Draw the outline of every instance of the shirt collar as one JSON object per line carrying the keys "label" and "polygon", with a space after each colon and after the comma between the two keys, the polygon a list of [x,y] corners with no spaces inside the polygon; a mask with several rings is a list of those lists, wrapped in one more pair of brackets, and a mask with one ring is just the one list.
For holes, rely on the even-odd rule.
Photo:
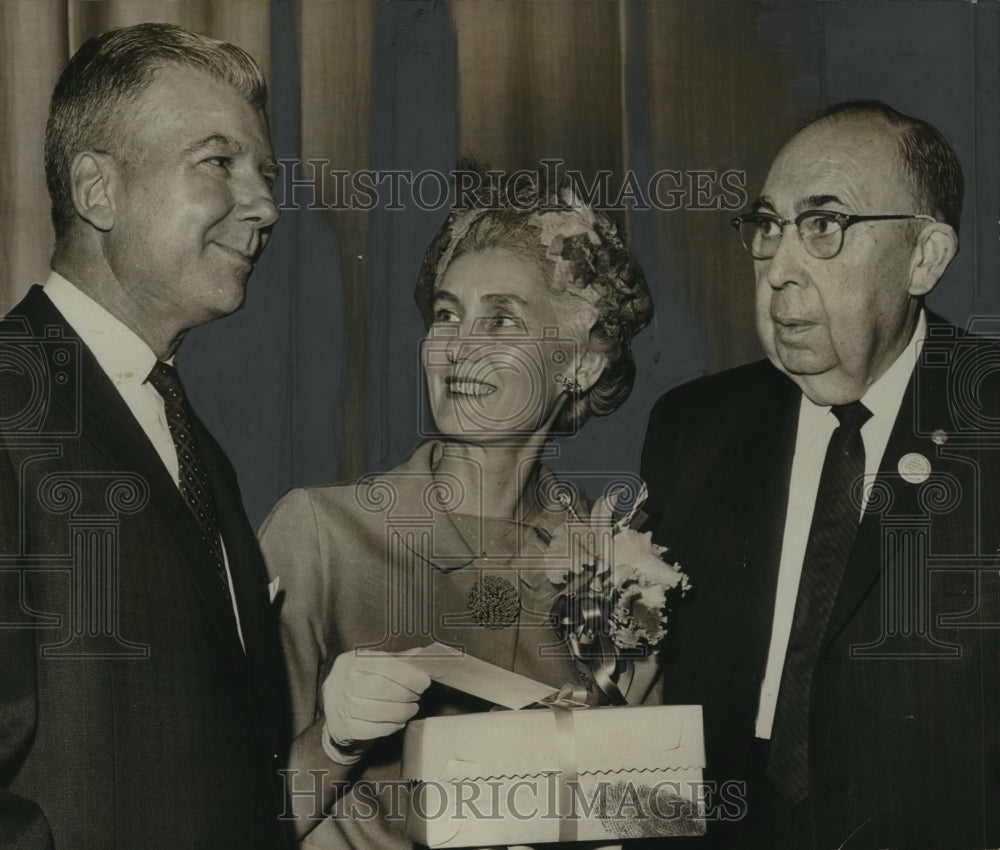
{"label": "shirt collar", "polygon": [[[864,404],[872,413],[871,421],[895,421],[927,331],[926,312],[921,309],[917,326],[909,343],[883,375],[872,384],[861,399]],[[799,417],[805,420],[805,424],[818,425],[831,409],[829,405],[818,405],[812,401],[803,393]]]}
{"label": "shirt collar", "polygon": [[144,383],[157,360],[156,355],[136,333],[72,283],[57,273],[52,271],[43,287],[45,293],[98,361],[101,368],[116,386]]}
{"label": "shirt collar", "polygon": [[909,343],[885,373],[871,385],[861,400],[872,413],[872,419],[895,421],[927,332],[927,322],[925,312],[921,310],[917,326]]}

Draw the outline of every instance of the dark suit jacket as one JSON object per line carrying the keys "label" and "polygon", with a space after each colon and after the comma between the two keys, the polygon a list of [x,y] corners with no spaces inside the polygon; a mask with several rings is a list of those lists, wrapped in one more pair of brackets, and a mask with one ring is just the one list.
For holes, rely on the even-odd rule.
{"label": "dark suit jacket", "polygon": [[[1000,524],[1000,400],[997,344],[968,336],[930,316],[928,339],[903,401],[834,606],[813,678],[810,704],[809,801],[799,812],[816,848],[978,848],[1000,846],[1000,589],[995,562]],[[756,711],[768,650],[800,395],[797,385],[765,360],[687,384],[663,396],[652,411],[641,470],[650,488],[651,528],[691,577],[695,591],[676,605],[672,631],[663,650],[667,702],[704,704],[709,778],[721,783],[750,776]],[[720,806],[706,843],[731,847],[749,847],[739,805]],[[924,483],[909,483],[898,473],[899,460],[910,452],[929,459],[933,472]]]}
{"label": "dark suit jacket", "polygon": [[0,338],[0,625],[0,847],[201,848],[283,846],[275,806],[276,767],[288,740],[283,701],[286,691],[274,614],[269,603],[264,565],[241,504],[235,474],[217,444],[198,421],[192,424],[212,482],[247,650],[241,648],[235,622],[194,519],[154,449],[107,376],[41,290],[36,286],[4,321]]}

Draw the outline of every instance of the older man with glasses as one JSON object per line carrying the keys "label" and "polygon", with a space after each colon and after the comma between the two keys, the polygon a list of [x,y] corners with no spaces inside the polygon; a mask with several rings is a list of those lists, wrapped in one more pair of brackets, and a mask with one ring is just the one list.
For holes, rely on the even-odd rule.
{"label": "older man with glasses", "polygon": [[[696,591],[679,605],[666,661],[666,700],[704,705],[711,823],[705,846],[743,848],[980,848],[1000,845],[1000,583],[997,568],[1000,498],[1000,350],[994,343],[963,333],[923,307],[957,251],[964,178],[956,155],[938,129],[878,102],[848,102],[831,108],[790,140],[776,158],[752,210],[732,220],[755,264],[757,329],[768,359],[687,384],[663,396],[652,413],[643,456],[654,535],[690,573]],[[734,787],[746,790],[740,805],[711,805],[713,793],[728,800]]]}

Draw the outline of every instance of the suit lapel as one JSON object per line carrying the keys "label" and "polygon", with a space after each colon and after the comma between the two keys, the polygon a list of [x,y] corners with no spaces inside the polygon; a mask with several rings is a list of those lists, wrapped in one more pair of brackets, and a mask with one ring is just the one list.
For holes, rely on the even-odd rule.
{"label": "suit lapel", "polygon": [[752,617],[753,643],[756,648],[755,659],[762,675],[767,656],[774,614],[777,585],[801,395],[797,386],[774,368],[769,373],[770,387],[761,395],[746,432],[738,438],[746,463],[740,492],[747,494],[747,574],[745,603],[756,615]]}
{"label": "suit lapel", "polygon": [[[918,487],[906,482],[899,473],[899,461],[908,454],[916,454],[930,460],[932,474],[948,471],[954,465],[947,457],[941,456],[930,435],[939,430],[947,435],[954,431],[948,407],[947,369],[926,362],[922,355],[916,364],[880,463],[874,492],[859,528],[843,580],[834,605],[823,644],[828,646],[842,630],[867,595],[875,589],[881,577],[884,553],[882,547],[883,521],[887,515],[918,517],[924,512],[917,501]],[[929,330],[945,322],[932,315],[928,315]],[[890,504],[883,508],[880,493],[887,495]]]}
{"label": "suit lapel", "polygon": [[[191,423],[212,484],[220,529],[226,549],[245,648],[245,654],[255,685],[258,706],[262,714],[259,732],[262,740],[268,742],[269,752],[283,753],[292,737],[283,695],[288,693],[287,673],[281,652],[276,613],[267,594],[267,573],[257,540],[246,516],[235,474],[223,451],[194,413]],[[278,765],[284,763],[279,756]]]}
{"label": "suit lapel", "polygon": [[[79,342],[81,387],[52,383],[52,404],[71,416],[79,415],[82,438],[90,442],[106,459],[110,467],[140,473],[149,485],[149,502],[152,510],[177,545],[181,558],[197,588],[223,643],[232,655],[242,660],[243,652],[234,625],[229,602],[219,588],[211,558],[200,539],[200,529],[156,451],[121,396],[85,344]],[[59,327],[65,338],[79,339],[39,287],[33,287],[17,311],[28,318],[37,334],[44,334],[45,327]]]}
{"label": "suit lapel", "polygon": [[219,527],[226,550],[233,583],[236,603],[248,654],[261,620],[269,611],[270,602],[266,595],[267,576],[256,540],[245,514],[236,478],[220,447],[193,411],[192,428],[211,483]]}

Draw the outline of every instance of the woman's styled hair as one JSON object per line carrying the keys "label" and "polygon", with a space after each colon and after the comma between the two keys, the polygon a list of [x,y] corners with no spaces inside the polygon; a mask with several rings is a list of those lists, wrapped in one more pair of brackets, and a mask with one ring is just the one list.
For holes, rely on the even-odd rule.
{"label": "woman's styled hair", "polygon": [[136,116],[138,103],[160,68],[170,65],[192,68],[238,90],[253,108],[266,112],[268,95],[265,79],[253,59],[239,47],[165,23],[146,23],[110,30],[85,42],[62,72],[53,91],[45,136],[45,176],[52,204],[52,217],[57,239],[66,233],[75,216],[70,187],[70,168],[73,157],[83,151],[105,151],[131,161],[137,154],[131,142],[141,118]]}
{"label": "woman's styled hair", "polygon": [[609,415],[623,403],[632,389],[636,370],[630,347],[631,340],[652,318],[652,303],[642,270],[609,217],[583,201],[567,178],[554,185],[547,184],[545,174],[520,171],[505,175],[481,171],[479,188],[471,193],[471,205],[454,208],[426,252],[413,296],[428,328],[433,322],[434,292],[452,260],[464,254],[501,249],[535,262],[551,292],[584,298],[598,314],[586,342],[588,349],[607,358],[607,366],[593,386],[582,392],[568,392],[568,399],[552,428],[555,433],[572,433],[592,415]]}

